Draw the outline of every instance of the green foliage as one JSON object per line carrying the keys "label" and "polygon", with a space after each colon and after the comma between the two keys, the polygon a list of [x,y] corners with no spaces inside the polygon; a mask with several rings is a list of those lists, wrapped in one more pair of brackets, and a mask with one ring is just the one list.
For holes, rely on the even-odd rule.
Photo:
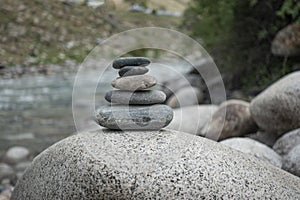
{"label": "green foliage", "polygon": [[286,26],[296,21],[300,21],[300,0],[245,0],[241,1],[235,0],[192,0],[190,7],[186,12],[183,26],[189,31],[191,35],[202,40],[207,49],[214,58],[219,68],[223,71],[233,74],[229,87],[232,89],[250,89],[260,87],[264,87],[285,74],[290,72],[295,62],[293,58],[287,60],[281,57],[277,57],[271,54],[271,43],[277,32]]}

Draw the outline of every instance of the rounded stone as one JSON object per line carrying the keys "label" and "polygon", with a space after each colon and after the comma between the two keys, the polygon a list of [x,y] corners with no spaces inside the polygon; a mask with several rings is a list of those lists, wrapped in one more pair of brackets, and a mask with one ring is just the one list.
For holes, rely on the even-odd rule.
{"label": "rounded stone", "polygon": [[142,57],[121,57],[123,58],[119,58],[114,61],[112,66],[116,69],[119,69],[126,66],[146,66],[150,64],[151,62],[148,58]]}
{"label": "rounded stone", "polygon": [[186,87],[182,88],[179,90],[167,100],[166,104],[171,107],[174,108],[182,107],[186,106],[197,105],[203,101],[204,97],[203,92],[198,89],[200,88],[193,87],[189,86],[191,87]]}
{"label": "rounded stone", "polygon": [[62,200],[69,199],[180,199],[259,199],[263,198],[278,199],[297,199],[300,194],[300,179],[280,169],[252,157],[210,140],[182,132],[164,130],[158,131],[139,131],[125,132],[102,130],[97,130],[92,132],[84,132],[65,139],[52,146],[35,158],[32,164],[18,182],[12,194],[12,200],[27,199],[58,199]]}
{"label": "rounded stone", "polygon": [[300,145],[298,145],[291,149],[291,150],[287,155],[283,157],[283,169],[299,177],[300,177]]}
{"label": "rounded stone", "polygon": [[0,163],[0,183],[3,179],[7,178],[9,179],[14,176],[14,171],[9,165],[4,163]]}
{"label": "rounded stone", "polygon": [[249,138],[232,138],[221,141],[220,143],[247,154],[251,155],[259,159],[269,163],[279,168],[283,167],[282,166],[282,160],[280,156],[274,151],[269,147],[261,143],[256,141]]}
{"label": "rounded stone", "polygon": [[157,90],[152,90],[136,91],[134,92],[117,90],[113,90],[106,93],[105,98],[108,102],[129,105],[127,104],[136,105],[146,105],[163,103],[166,99],[166,95],[162,92]]}
{"label": "rounded stone", "polygon": [[221,140],[227,138],[233,137],[240,136],[252,133],[257,131],[257,126],[251,116],[249,109],[249,103],[244,101],[238,100],[230,100],[221,104],[218,110],[214,114],[211,121],[208,122],[203,129],[203,134],[207,137],[216,140]]}
{"label": "rounded stone", "polygon": [[202,135],[201,131],[205,124],[212,119],[212,116],[214,113],[218,108],[218,106],[214,105],[193,105],[195,106],[190,106],[174,109],[174,116],[172,122],[166,128],[171,129],[188,133],[196,135]]}
{"label": "rounded stone", "polygon": [[25,160],[29,157],[30,153],[28,149],[24,147],[20,146],[16,146],[9,149],[8,150],[5,155],[5,160],[9,163],[10,163],[14,164]]}
{"label": "rounded stone", "polygon": [[138,75],[134,76],[131,76],[118,78],[113,81],[112,84],[113,87],[121,90],[134,91],[138,90],[142,90],[147,89],[155,85],[156,85],[156,80],[153,76],[147,75]]}
{"label": "rounded stone", "polygon": [[289,153],[289,151],[295,147],[295,146],[300,145],[300,129],[295,129],[297,130],[294,130],[285,134],[277,140],[273,147],[273,148],[277,153],[281,155],[285,155]]}
{"label": "rounded stone", "polygon": [[133,66],[127,66],[122,68],[121,68],[118,73],[119,73],[120,77],[130,76],[137,75],[141,75],[146,74],[149,70],[149,69],[145,67]]}
{"label": "rounded stone", "polygon": [[165,105],[155,104],[157,105],[145,106],[128,106],[122,105],[104,106],[99,109],[96,116],[96,119],[99,124],[100,125],[107,128],[117,130],[158,130],[166,126],[170,123],[173,118],[173,112],[171,108]]}
{"label": "rounded stone", "polygon": [[299,128],[300,126],[300,72],[294,72],[284,77],[272,85],[252,100],[250,107],[251,114],[259,127],[267,132],[279,135],[281,135],[289,131]]}

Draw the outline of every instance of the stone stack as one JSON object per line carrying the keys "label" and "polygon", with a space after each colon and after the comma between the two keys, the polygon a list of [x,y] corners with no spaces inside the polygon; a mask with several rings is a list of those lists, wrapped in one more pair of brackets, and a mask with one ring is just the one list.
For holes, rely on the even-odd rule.
{"label": "stone stack", "polygon": [[149,90],[149,88],[155,86],[157,82],[154,77],[146,74],[149,70],[147,67],[151,62],[148,58],[138,57],[125,57],[114,60],[112,67],[119,70],[119,77],[112,82],[112,86],[119,90],[113,90],[106,93],[105,98],[111,105],[101,107],[98,111],[96,117],[98,124],[110,129],[119,130],[158,130],[168,125],[173,118],[173,112],[171,108],[162,104],[166,100],[166,96],[162,91],[154,90]]}

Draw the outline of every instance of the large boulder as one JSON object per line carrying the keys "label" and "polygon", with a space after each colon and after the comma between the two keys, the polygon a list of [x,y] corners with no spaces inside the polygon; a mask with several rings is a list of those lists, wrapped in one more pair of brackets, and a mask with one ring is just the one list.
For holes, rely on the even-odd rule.
{"label": "large boulder", "polygon": [[220,140],[232,137],[242,136],[243,135],[252,133],[257,131],[257,127],[254,121],[251,116],[249,109],[249,103],[241,100],[230,100],[221,104],[218,110],[212,115],[212,120],[207,123],[203,129],[203,135],[209,138],[216,140]]}
{"label": "large boulder", "polygon": [[256,97],[252,101],[250,105],[250,111],[254,120],[260,128],[270,133],[274,133],[280,135],[289,131],[300,127],[300,72],[295,72],[284,77],[272,85]]}
{"label": "large boulder", "polygon": [[70,137],[52,146],[36,157],[16,186],[12,196],[12,200],[21,199],[144,199],[198,199],[205,198],[244,199],[251,198],[256,199],[264,197],[278,199],[297,199],[300,194],[300,179],[288,173],[252,157],[243,154],[210,140],[182,132],[164,130],[149,132],[126,132],[103,130],[97,130],[92,132],[87,132]]}
{"label": "large boulder", "polygon": [[288,154],[283,157],[283,169],[290,172],[291,173],[299,177],[300,177],[300,145],[298,145],[291,149]]}
{"label": "large boulder", "polygon": [[277,153],[281,155],[285,155],[289,153],[295,146],[300,145],[300,129],[295,129],[297,130],[294,130],[285,134],[277,140],[273,147],[273,148]]}
{"label": "large boulder", "polygon": [[201,135],[201,131],[205,124],[212,119],[212,116],[214,113],[218,108],[218,106],[214,105],[193,105],[195,106],[191,106],[174,109],[174,114],[172,122],[167,126],[167,128],[175,130],[193,134],[196,135]]}
{"label": "large boulder", "polygon": [[231,139],[227,139],[220,142],[221,143],[232,148],[247,154],[254,156],[259,159],[269,163],[277,167],[281,168],[282,166],[282,160],[281,158],[274,150],[267,146],[261,143],[249,138],[229,138]]}

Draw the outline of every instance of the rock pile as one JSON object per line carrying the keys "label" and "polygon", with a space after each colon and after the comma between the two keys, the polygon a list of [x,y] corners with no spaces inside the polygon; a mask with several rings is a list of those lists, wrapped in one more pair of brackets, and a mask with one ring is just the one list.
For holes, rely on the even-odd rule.
{"label": "rock pile", "polygon": [[161,104],[166,100],[166,96],[163,92],[156,90],[149,90],[149,88],[156,85],[156,79],[152,76],[145,74],[150,70],[146,68],[151,62],[148,58],[138,57],[126,57],[117,59],[114,61],[112,67],[119,70],[120,77],[112,81],[112,86],[119,90],[113,90],[106,93],[105,98],[112,105],[101,107],[97,113],[96,119],[100,125],[110,129],[119,130],[158,130],[168,125],[173,118],[173,112],[170,107]]}

